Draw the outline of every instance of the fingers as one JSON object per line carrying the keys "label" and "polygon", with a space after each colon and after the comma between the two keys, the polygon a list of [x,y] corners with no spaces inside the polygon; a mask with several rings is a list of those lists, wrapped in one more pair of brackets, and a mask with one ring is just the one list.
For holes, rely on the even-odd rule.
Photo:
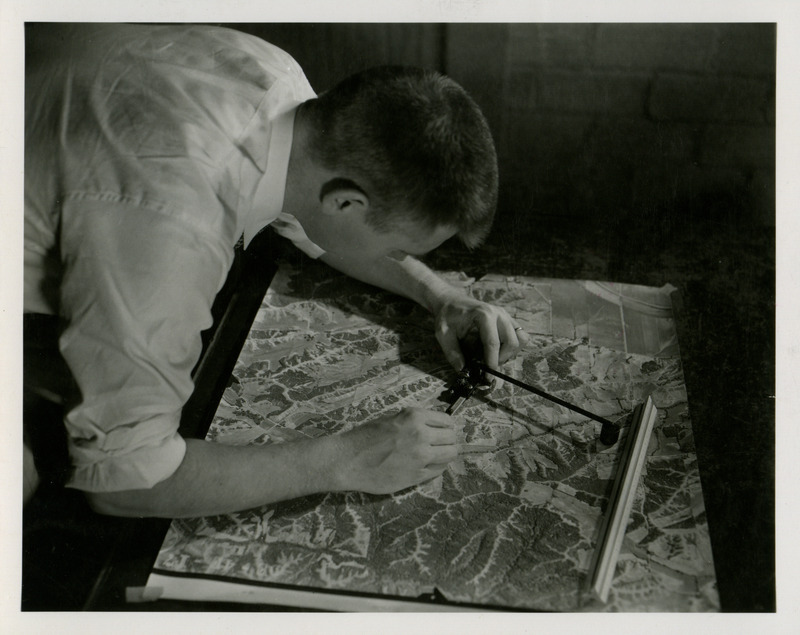
{"label": "fingers", "polygon": [[455,329],[453,329],[442,314],[437,319],[435,332],[436,338],[448,361],[455,370],[459,371],[463,368],[465,361],[460,347],[458,335]]}
{"label": "fingers", "polygon": [[408,408],[404,413],[410,420],[411,426],[417,429],[413,436],[418,455],[423,462],[421,467],[426,470],[433,465],[440,465],[444,466],[458,457],[458,451],[457,438],[452,417],[440,411],[432,411],[416,408]]}
{"label": "fingers", "polygon": [[517,326],[510,316],[504,311],[488,317],[479,322],[479,331],[483,345],[484,361],[488,367],[496,370],[503,364],[514,357],[529,341],[529,336],[522,328]]}
{"label": "fingers", "polygon": [[424,441],[431,446],[455,446],[457,442],[457,438],[454,430],[442,428],[428,428]]}
{"label": "fingers", "polygon": [[459,457],[457,445],[449,445],[447,446],[435,446],[431,448],[427,454],[427,462],[426,469],[430,468],[433,466],[440,465],[444,468],[451,462]]}
{"label": "fingers", "polygon": [[346,470],[343,477],[344,488],[379,494],[395,492],[436,476],[442,472],[449,463],[458,458],[458,447],[454,419],[442,412],[416,408],[406,408],[397,413],[386,415],[342,434]]}
{"label": "fingers", "polygon": [[521,328],[516,328],[515,333],[518,339],[518,347],[516,351],[508,358],[514,357],[518,351],[525,348],[528,344],[530,340],[530,335]]}
{"label": "fingers", "polygon": [[491,321],[485,314],[481,314],[481,319],[478,325],[481,340],[483,347],[484,360],[487,366],[493,369],[497,369],[499,362],[499,356],[501,348],[501,342],[500,335],[498,331],[498,325],[496,321]]}
{"label": "fingers", "polygon": [[420,430],[420,441],[433,446],[454,446],[457,441],[454,426],[453,418],[443,412],[420,409],[410,409],[415,420],[421,425]]}
{"label": "fingers", "polygon": [[498,320],[498,332],[500,335],[501,344],[498,356],[498,362],[501,365],[514,357],[529,341],[529,337],[522,327],[517,326],[510,318]]}
{"label": "fingers", "polygon": [[529,339],[527,334],[519,328],[505,309],[469,298],[460,298],[445,306],[438,314],[436,320],[436,337],[449,363],[458,371],[463,369],[465,361],[460,338],[466,337],[471,330],[476,330],[480,338],[484,362],[492,369],[498,370],[500,366],[516,355],[520,348],[526,345]]}
{"label": "fingers", "polygon": [[421,472],[420,484],[437,477],[441,476],[446,469],[448,468],[448,464],[432,464],[423,469]]}
{"label": "fingers", "polygon": [[484,304],[476,313],[476,320],[483,347],[484,362],[491,368],[496,370],[503,364],[515,356],[520,349],[528,340],[527,334],[521,329],[504,309]]}
{"label": "fingers", "polygon": [[456,438],[453,418],[444,412],[412,407],[407,407],[397,414],[389,417],[406,435],[408,439],[416,443],[436,445],[454,444]]}
{"label": "fingers", "polygon": [[427,410],[420,410],[423,414],[425,424],[430,427],[435,428],[444,428],[451,429],[453,426],[453,420],[451,416],[443,412]]}
{"label": "fingers", "polygon": [[500,341],[498,356],[498,363],[503,364],[515,354],[519,348],[519,341],[516,333],[514,324],[509,320],[498,319],[497,330],[499,335]]}

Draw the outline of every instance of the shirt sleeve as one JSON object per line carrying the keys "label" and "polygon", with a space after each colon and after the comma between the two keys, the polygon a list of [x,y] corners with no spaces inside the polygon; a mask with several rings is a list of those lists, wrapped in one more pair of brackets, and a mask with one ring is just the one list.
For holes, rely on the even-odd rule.
{"label": "shirt sleeve", "polygon": [[68,486],[95,492],[148,488],[167,478],[178,468],[185,454],[185,442],[177,432],[182,408],[193,389],[191,372],[202,350],[201,332],[212,324],[210,307],[232,261],[232,250],[227,249],[220,238],[162,210],[111,195],[76,196],[64,202],[61,246],[64,271],[61,287],[61,313],[67,323],[59,346],[80,390],[65,417],[74,472]]}

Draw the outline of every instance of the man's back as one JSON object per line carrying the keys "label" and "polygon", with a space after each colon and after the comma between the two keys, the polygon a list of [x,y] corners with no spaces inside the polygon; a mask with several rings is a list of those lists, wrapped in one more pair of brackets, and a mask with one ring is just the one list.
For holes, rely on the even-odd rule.
{"label": "man's back", "polygon": [[[299,67],[288,54],[258,39],[231,30],[202,26],[82,25],[30,26],[26,79],[25,242],[25,311],[59,315],[66,326],[58,344],[80,391],[72,395],[66,419],[76,471],[71,484],[90,490],[148,487],[176,469],[185,447],[177,432],[179,413],[192,390],[191,371],[201,351],[200,333],[211,325],[210,307],[233,260],[233,248],[248,222],[258,185],[269,170],[277,170],[281,188],[289,152],[270,157],[275,114],[314,95]],[[272,206],[279,213],[282,190]]]}
{"label": "man's back", "polygon": [[[120,201],[157,210],[226,239],[231,245],[237,240],[257,182],[266,167],[269,121],[276,105],[309,98],[308,92],[298,96],[297,84],[308,86],[300,69],[288,54],[258,39],[232,30],[201,26],[187,27],[127,25],[36,25],[28,28],[26,44],[26,121],[25,130],[26,262],[33,267],[36,255],[53,247],[62,204],[70,199]],[[26,289],[26,310],[54,313],[53,298],[37,298],[36,289]]]}

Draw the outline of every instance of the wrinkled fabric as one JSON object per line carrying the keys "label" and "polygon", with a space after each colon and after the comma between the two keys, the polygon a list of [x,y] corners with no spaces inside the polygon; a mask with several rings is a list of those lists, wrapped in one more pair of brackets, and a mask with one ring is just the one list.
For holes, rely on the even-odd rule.
{"label": "wrinkled fabric", "polygon": [[322,252],[306,238],[295,218],[281,212],[296,105],[315,96],[298,64],[286,53],[254,37],[227,29],[204,26],[57,25],[30,27],[26,34],[25,206],[24,311],[61,315],[66,326],[58,344],[78,387],[65,418],[74,470],[69,486],[96,492],[150,487],[173,474],[183,459],[186,445],[177,432],[181,409],[193,390],[191,372],[201,353],[200,332],[212,325],[210,308],[227,275],[239,237],[247,243],[264,227],[281,216],[278,230],[315,258]]}

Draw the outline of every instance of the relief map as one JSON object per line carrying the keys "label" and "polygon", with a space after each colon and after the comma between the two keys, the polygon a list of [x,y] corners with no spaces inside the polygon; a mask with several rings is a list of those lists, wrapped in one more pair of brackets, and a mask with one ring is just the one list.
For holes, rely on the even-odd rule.
{"label": "relief map", "polygon": [[[490,275],[476,281],[454,272],[444,277],[474,296],[505,307],[531,337],[531,343],[502,371],[585,409],[623,424],[635,405],[650,395],[659,410],[607,604],[586,593],[587,577],[622,443],[606,446],[599,441],[600,424],[505,382],[469,400],[457,415],[461,455],[440,477],[390,496],[356,493],[320,494],[230,515],[174,520],[154,566],[153,576],[169,575],[406,598],[435,595],[441,601],[494,608],[569,611],[719,611],[716,582],[668,289]],[[209,441],[227,444],[281,443],[344,431],[391,410],[413,405],[445,410],[442,394],[455,377],[434,339],[431,315],[412,303],[361,284],[318,265],[302,272],[284,263],[276,275],[253,324],[208,434]]]}

